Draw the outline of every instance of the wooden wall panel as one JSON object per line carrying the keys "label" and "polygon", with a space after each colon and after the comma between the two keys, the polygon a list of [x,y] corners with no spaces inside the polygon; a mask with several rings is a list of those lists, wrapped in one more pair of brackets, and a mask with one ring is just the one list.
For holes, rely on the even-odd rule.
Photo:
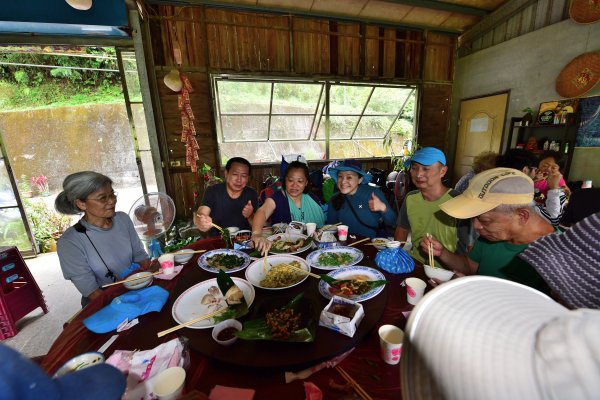
{"label": "wooden wall panel", "polygon": [[338,23],[337,26],[339,35],[337,37],[338,44],[337,49],[337,74],[345,76],[358,76],[360,69],[360,26],[357,24],[352,24]]}
{"label": "wooden wall panel", "polygon": [[429,32],[427,36],[424,72],[423,77],[425,81],[447,81],[449,82],[453,80],[454,58],[456,43],[456,36]]}
{"label": "wooden wall panel", "polygon": [[292,21],[292,34],[294,58],[294,68],[293,72],[300,74],[330,74],[330,58],[329,21],[315,20],[294,17]]}
{"label": "wooden wall panel", "polygon": [[429,83],[423,85],[421,106],[420,111],[420,121],[423,122],[419,124],[417,137],[419,145],[424,146],[433,146],[441,149],[446,153],[448,149],[448,143],[449,121],[452,93],[452,86],[448,84],[435,84]]}
{"label": "wooden wall panel", "polygon": [[[158,118],[162,123],[160,138],[168,192],[175,198],[179,216],[189,215],[194,193],[203,196],[203,184],[198,176],[185,167],[185,146],[180,140],[181,123],[176,94],[165,87],[162,78],[171,69],[176,67],[173,55],[173,46],[180,45],[182,54],[181,70],[187,74],[194,88],[190,100],[194,114],[199,150],[200,164],[218,165],[218,146],[214,122],[210,78],[210,73],[251,73],[255,75],[314,76],[353,80],[367,78],[385,82],[405,82],[421,84],[424,78],[428,81],[451,81],[454,56],[455,36],[429,33],[425,44],[425,33],[371,25],[275,14],[240,12],[207,6],[154,6],[155,15],[151,17],[150,28],[161,113]],[[420,116],[419,144],[445,146],[448,122],[450,85],[426,85],[421,94],[423,106]],[[258,189],[267,172],[278,174],[279,165],[256,166],[252,186]],[[365,168],[375,167],[389,170],[389,160],[367,160]]]}

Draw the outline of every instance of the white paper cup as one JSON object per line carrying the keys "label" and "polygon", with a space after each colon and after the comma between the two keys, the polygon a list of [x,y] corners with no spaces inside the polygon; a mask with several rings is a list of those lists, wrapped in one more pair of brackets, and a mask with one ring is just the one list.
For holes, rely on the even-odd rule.
{"label": "white paper cup", "polygon": [[312,236],[313,234],[316,230],[316,223],[306,223],[306,232],[307,236]]}
{"label": "white paper cup", "polygon": [[382,359],[388,364],[395,365],[399,363],[401,355],[404,332],[398,327],[391,325],[382,325],[378,330],[380,341],[380,350]]}
{"label": "white paper cup", "polygon": [[416,305],[421,298],[423,297],[424,291],[426,287],[426,283],[422,280],[418,278],[406,278],[405,283],[407,294],[407,300],[409,304]]}
{"label": "white paper cup", "polygon": [[165,254],[161,255],[158,259],[162,273],[165,275],[169,275],[173,273],[174,271],[174,254],[170,253],[172,254]]}
{"label": "white paper cup", "polygon": [[338,236],[338,240],[341,241],[345,241],[347,240],[348,232],[348,226],[346,225],[339,225],[337,228]]}
{"label": "white paper cup", "polygon": [[153,393],[161,400],[176,400],[182,393],[186,377],[186,373],[184,369],[180,367],[172,367],[163,371],[154,378],[153,385]]}

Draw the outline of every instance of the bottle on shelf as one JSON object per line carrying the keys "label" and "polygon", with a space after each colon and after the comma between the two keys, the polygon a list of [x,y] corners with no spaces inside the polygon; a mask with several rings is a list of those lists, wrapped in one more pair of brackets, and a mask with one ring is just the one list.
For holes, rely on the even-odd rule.
{"label": "bottle on shelf", "polygon": [[549,146],[549,150],[554,150],[555,148],[556,143],[554,140],[550,142]]}
{"label": "bottle on shelf", "polygon": [[549,146],[550,144],[548,140],[546,140],[543,145],[543,150],[545,151],[549,149]]}

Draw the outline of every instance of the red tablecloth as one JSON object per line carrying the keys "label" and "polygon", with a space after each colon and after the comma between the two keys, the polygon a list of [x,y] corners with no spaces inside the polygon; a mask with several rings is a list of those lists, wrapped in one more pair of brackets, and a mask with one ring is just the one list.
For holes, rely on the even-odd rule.
{"label": "red tablecloth", "polygon": [[[406,302],[406,290],[400,283],[409,275],[394,275],[383,272],[389,281],[387,285],[388,297],[384,312],[378,324],[340,365],[375,399],[400,399],[399,367],[385,364],[379,356],[379,341],[376,329],[383,324],[393,324],[403,329],[406,322],[403,312],[411,310],[412,306]],[[207,358],[191,350],[191,365],[188,371],[186,391],[196,389],[207,394],[216,385],[251,388],[256,390],[255,400],[281,398],[292,400],[305,398],[303,384],[300,380],[285,384],[284,371],[255,370],[223,364]],[[108,288],[101,296],[86,307],[82,311],[75,319],[65,326],[64,330],[56,340],[41,364],[42,368],[52,374],[67,360],[81,353],[98,349],[115,333],[95,334],[84,327],[82,321],[109,303],[115,297],[125,292],[122,284]],[[151,313],[139,317],[139,324],[131,329],[120,333],[118,338],[105,353],[109,355],[115,350],[150,349],[177,336],[177,332],[158,339],[156,333],[173,325],[171,310],[165,308],[159,313]],[[333,369],[325,369],[305,379],[314,383],[322,390],[325,398],[339,398],[343,394],[329,387],[329,380],[342,384],[345,380]],[[221,240],[216,238],[200,240],[188,247],[196,250],[203,249],[209,250],[223,247]],[[361,265],[374,266],[376,250],[373,246],[358,246],[365,253]],[[174,289],[181,274],[171,281],[155,280],[155,283],[169,291]],[[190,268],[197,268],[195,255],[184,269],[183,274]],[[418,276],[424,278],[422,267],[418,266],[410,276]]]}

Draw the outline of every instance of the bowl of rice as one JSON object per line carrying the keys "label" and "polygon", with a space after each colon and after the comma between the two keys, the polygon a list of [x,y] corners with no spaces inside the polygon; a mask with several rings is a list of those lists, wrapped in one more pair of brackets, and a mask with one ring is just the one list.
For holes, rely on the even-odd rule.
{"label": "bowl of rice", "polygon": [[298,285],[307,279],[308,274],[297,270],[298,268],[309,273],[311,269],[305,260],[299,257],[291,255],[271,255],[266,258],[266,263],[264,257],[258,259],[248,266],[245,272],[246,280],[256,287],[268,290],[277,290],[286,289]]}

